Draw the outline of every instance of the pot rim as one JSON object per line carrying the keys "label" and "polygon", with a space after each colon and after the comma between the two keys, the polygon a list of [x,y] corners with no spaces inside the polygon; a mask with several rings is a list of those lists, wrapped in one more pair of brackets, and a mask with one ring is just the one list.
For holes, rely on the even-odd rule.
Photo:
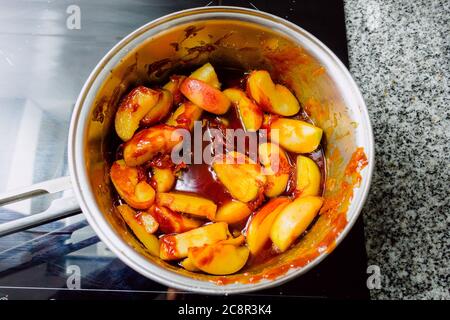
{"label": "pot rim", "polygon": [[85,159],[85,136],[90,109],[98,88],[93,88],[94,83],[100,81],[98,77],[104,71],[107,64],[120,53],[124,54],[124,48],[141,35],[152,29],[172,21],[182,20],[187,17],[197,17],[201,19],[204,14],[212,13],[214,17],[229,15],[228,18],[246,18],[255,23],[259,20],[274,24],[286,32],[278,31],[285,34],[290,31],[310,42],[314,46],[333,63],[350,87],[350,93],[357,102],[366,134],[367,144],[364,148],[368,159],[368,164],[362,173],[363,178],[347,212],[347,217],[353,211],[344,229],[335,240],[337,247],[352,228],[360,213],[368,194],[374,166],[374,139],[371,125],[366,105],[358,87],[347,69],[334,53],[312,35],[300,27],[282,18],[268,13],[245,8],[226,6],[217,6],[188,9],[172,13],[149,22],[131,33],[114,46],[101,60],[94,69],[86,81],[78,97],[72,115],[68,140],[68,160],[70,173],[76,197],[84,214],[90,225],[99,237],[125,264],[146,277],[170,287],[199,293],[218,294],[245,293],[280,285],[310,270],[322,261],[330,253],[325,251],[305,266],[300,268],[292,268],[285,274],[273,280],[263,280],[257,283],[218,285],[207,281],[195,279],[177,273],[155,264],[137,252],[123,240],[106,220],[97,205],[87,174]]}

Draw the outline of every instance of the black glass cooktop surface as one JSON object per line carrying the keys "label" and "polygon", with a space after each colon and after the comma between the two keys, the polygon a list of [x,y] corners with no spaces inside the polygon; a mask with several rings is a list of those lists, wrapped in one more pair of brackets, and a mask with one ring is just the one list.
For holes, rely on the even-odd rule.
{"label": "black glass cooktop surface", "polygon": [[[0,13],[0,103],[2,110],[0,121],[0,192],[58,177],[68,175],[66,155],[66,140],[72,108],[83,83],[94,66],[111,47],[130,32],[153,19],[172,12],[193,7],[223,5],[233,5],[265,11],[290,20],[307,30],[327,45],[344,63],[348,65],[343,1],[316,0],[266,1],[153,0],[145,1],[98,0],[72,1],[0,1],[2,9]],[[32,229],[0,238],[0,299],[91,299],[95,298],[150,299],[218,299],[171,289],[143,277],[123,263],[98,239],[81,214]],[[345,298],[367,299],[369,295],[366,285],[366,257],[363,226],[361,217],[348,236],[336,250],[318,266],[306,274],[279,287],[240,296],[241,299],[298,297],[308,299]],[[61,193],[49,197],[43,196],[0,208],[0,223],[47,208],[53,198],[66,196]],[[73,29],[73,21],[68,21],[71,14],[80,9],[80,25]]]}

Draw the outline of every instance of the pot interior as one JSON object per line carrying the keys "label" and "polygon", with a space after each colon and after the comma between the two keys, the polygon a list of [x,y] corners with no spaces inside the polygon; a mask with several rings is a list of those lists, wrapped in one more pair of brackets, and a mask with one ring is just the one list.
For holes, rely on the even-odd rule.
{"label": "pot interior", "polygon": [[[153,263],[190,278],[212,281],[219,284],[234,282],[251,283],[266,279],[274,279],[294,268],[304,267],[324,252],[330,252],[335,246],[337,238],[349,221],[356,218],[357,210],[349,210],[354,190],[361,178],[358,172],[367,160],[358,140],[360,115],[357,110],[364,106],[351,106],[352,102],[346,98],[342,88],[321,56],[300,44],[298,39],[277,30],[239,19],[228,19],[214,18],[196,20],[168,27],[150,36],[123,55],[105,77],[90,107],[90,114],[85,135],[85,161],[91,187],[99,209],[118,235],[129,245]],[[317,220],[306,234],[293,248],[263,264],[244,269],[239,274],[221,277],[192,273],[167,263],[150,255],[128,229],[114,207],[113,187],[109,177],[109,165],[113,153],[111,138],[114,127],[114,116],[121,97],[134,87],[141,84],[146,86],[163,85],[170,75],[190,70],[209,61],[215,66],[244,69],[244,70],[263,69],[268,70],[275,82],[284,83],[294,92],[302,106],[316,125],[324,130],[323,144],[326,157],[326,179],[324,195],[325,203]],[[143,38],[146,29],[137,33]]]}

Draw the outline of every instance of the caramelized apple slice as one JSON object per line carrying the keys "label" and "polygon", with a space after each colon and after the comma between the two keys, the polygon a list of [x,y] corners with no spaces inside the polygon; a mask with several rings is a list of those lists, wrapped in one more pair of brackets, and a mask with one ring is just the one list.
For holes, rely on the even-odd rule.
{"label": "caramelized apple slice", "polygon": [[217,221],[221,221],[226,222],[230,224],[236,223],[246,218],[250,215],[251,211],[247,204],[236,200],[232,200],[224,204],[218,209],[214,220]]}
{"label": "caramelized apple slice", "polygon": [[[231,194],[236,199],[243,202],[247,202],[251,201],[257,197],[261,189],[264,185],[266,181],[266,177],[261,173],[261,167],[243,154],[234,151],[227,153],[226,157],[214,159],[213,168],[218,178]],[[239,158],[244,160],[238,160]]]}
{"label": "caramelized apple slice", "polygon": [[268,72],[261,70],[251,72],[247,81],[247,91],[250,97],[252,97],[265,111],[284,116],[291,116],[297,114],[301,108],[295,96],[285,86],[278,84],[274,84]]}
{"label": "caramelized apple slice", "polygon": [[147,209],[153,204],[155,197],[155,191],[145,180],[139,181],[138,168],[127,166],[123,160],[117,160],[112,164],[110,171],[110,176],[114,186],[119,194],[125,201],[128,204],[132,207],[138,209]]}
{"label": "caramelized apple slice", "polygon": [[297,172],[296,185],[296,189],[301,197],[306,196],[315,196],[319,195],[320,188],[321,176],[320,170],[316,163],[311,159],[307,157],[299,155],[297,156],[296,167]]}
{"label": "caramelized apple slice", "polygon": [[265,168],[265,172],[267,179],[267,181],[264,192],[267,197],[275,197],[279,195],[285,191],[289,178],[290,166],[287,157],[285,153],[278,145],[271,143],[262,143],[258,149],[260,162]]}
{"label": "caramelized apple slice", "polygon": [[278,215],[290,202],[288,198],[283,197],[272,199],[258,211],[253,215],[247,228],[246,239],[248,247],[253,255],[256,255],[264,246],[270,237],[270,231],[273,223],[275,219]]}
{"label": "caramelized apple slice", "polygon": [[222,244],[207,245],[202,247],[194,247],[189,249],[188,257],[196,267],[204,272],[215,275],[225,275],[234,273],[243,268],[246,263],[249,256],[249,250],[245,247],[237,247],[234,245],[226,244]]}
{"label": "caramelized apple slice", "polygon": [[192,247],[200,247],[209,244],[213,244],[219,241],[227,239],[228,233],[228,225],[223,222],[217,222],[182,233],[174,235],[169,235],[163,236],[160,240],[160,258],[166,260],[175,260],[189,256],[188,255],[188,249]]}
{"label": "caramelized apple slice", "polygon": [[139,215],[132,209],[127,205],[123,204],[123,205],[116,206],[119,212],[129,227],[133,232],[138,239],[148,250],[151,254],[155,256],[159,256],[159,250],[160,246],[158,238],[154,235],[150,233],[146,230],[145,224],[141,222]]}
{"label": "caramelized apple slice", "polygon": [[213,67],[210,63],[206,63],[201,67],[194,71],[190,76],[190,78],[200,80],[209,84],[215,88],[220,90],[220,86],[221,86],[216,73]]}
{"label": "caramelized apple slice", "polygon": [[282,252],[286,251],[291,244],[304,232],[311,223],[317,214],[323,203],[323,197],[307,196],[305,197],[297,198],[283,209],[278,215],[273,223],[270,234],[270,238],[277,248]]}
{"label": "caramelized apple slice", "polygon": [[194,126],[194,122],[199,120],[202,114],[203,110],[194,104],[190,102],[185,102],[178,107],[166,122],[166,124],[172,126],[176,127],[180,127],[192,130],[193,126]]}
{"label": "caramelized apple slice", "polygon": [[165,86],[164,84],[163,89],[168,90],[172,95],[174,104],[177,105],[182,102],[184,98],[180,90],[181,83],[185,80],[186,76],[174,75],[175,76],[171,76],[169,81]]}
{"label": "caramelized apple slice", "polygon": [[259,107],[249,99],[243,91],[235,88],[226,89],[223,93],[230,99],[232,103],[236,108],[240,117],[242,124],[246,131],[255,131],[259,130],[262,124],[263,120],[263,114]]}
{"label": "caramelized apple slice", "polygon": [[153,173],[152,178],[156,185],[156,191],[159,192],[167,192],[171,190],[175,182],[176,178],[174,173],[171,168],[159,168],[155,167],[151,169]]}
{"label": "caramelized apple slice", "polygon": [[143,86],[139,86],[131,91],[121,102],[115,117],[115,128],[118,135],[123,141],[127,141],[132,138],[134,133],[138,128],[141,120],[159,101],[161,93],[160,91],[150,89]]}
{"label": "caramelized apple slice", "polygon": [[185,213],[201,217],[205,217],[211,220],[213,220],[215,216],[217,208],[216,204],[210,200],[196,195],[185,194],[181,193],[158,193],[156,198],[158,205],[166,207],[174,211]]}
{"label": "caramelized apple slice", "polygon": [[150,214],[146,212],[141,212],[139,217],[142,224],[147,232],[151,234],[155,233],[158,229],[159,228],[159,224],[154,217]]}
{"label": "caramelized apple slice", "polygon": [[166,153],[170,153],[175,146],[182,141],[183,137],[177,130],[177,128],[165,125],[160,125],[142,130],[135,134],[132,139],[125,143],[123,152],[124,154],[124,159],[127,165],[132,166],[140,165],[150,160],[159,153],[165,154]]}
{"label": "caramelized apple slice", "polygon": [[148,211],[150,215],[152,215],[159,225],[159,228],[164,234],[179,233],[185,232],[199,227],[203,224],[203,221],[185,216],[185,215],[175,212],[165,207],[154,205]]}
{"label": "caramelized apple slice", "polygon": [[159,91],[161,92],[161,96],[159,100],[141,120],[141,124],[146,125],[151,125],[161,121],[170,111],[173,104],[173,97],[171,92],[167,90],[163,89]]}
{"label": "caramelized apple slice", "polygon": [[272,122],[270,126],[270,135],[271,141],[280,145],[284,148],[292,152],[299,153],[308,153],[316,150],[320,143],[322,136],[322,129],[306,122],[298,120],[281,118]]}
{"label": "caramelized apple slice", "polygon": [[199,107],[209,112],[220,115],[226,113],[230,106],[231,102],[222,92],[206,82],[188,77],[181,85],[180,90],[186,98]]}
{"label": "caramelized apple slice", "polygon": [[236,199],[243,202],[247,202],[251,201],[257,197],[261,189],[264,185],[266,181],[266,177],[262,173],[261,167],[243,154],[236,152],[228,152],[225,157],[213,159],[213,169],[221,183],[225,186],[232,196]]}
{"label": "caramelized apple slice", "polygon": [[180,264],[184,269],[193,272],[195,272],[202,271],[196,267],[192,260],[188,257],[186,258],[180,262]]}
{"label": "caramelized apple slice", "polygon": [[218,243],[223,244],[229,244],[233,245],[238,246],[242,245],[245,241],[245,238],[242,234],[234,238],[230,236],[228,239],[219,241]]}

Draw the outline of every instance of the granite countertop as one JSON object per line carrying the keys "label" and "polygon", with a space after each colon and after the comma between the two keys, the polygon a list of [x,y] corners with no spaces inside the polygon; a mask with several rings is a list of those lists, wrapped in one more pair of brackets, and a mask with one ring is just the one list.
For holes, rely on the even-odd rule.
{"label": "granite countertop", "polygon": [[349,47],[350,71],[359,85],[368,107],[374,131],[376,146],[376,165],[370,195],[363,211],[369,265],[378,265],[381,271],[381,289],[371,290],[371,297],[375,299],[450,299],[449,287],[450,261],[450,197],[449,192],[450,178],[450,93],[449,89],[450,67],[450,3],[446,0],[399,1],[381,0],[347,0],[345,4],[347,31]]}

